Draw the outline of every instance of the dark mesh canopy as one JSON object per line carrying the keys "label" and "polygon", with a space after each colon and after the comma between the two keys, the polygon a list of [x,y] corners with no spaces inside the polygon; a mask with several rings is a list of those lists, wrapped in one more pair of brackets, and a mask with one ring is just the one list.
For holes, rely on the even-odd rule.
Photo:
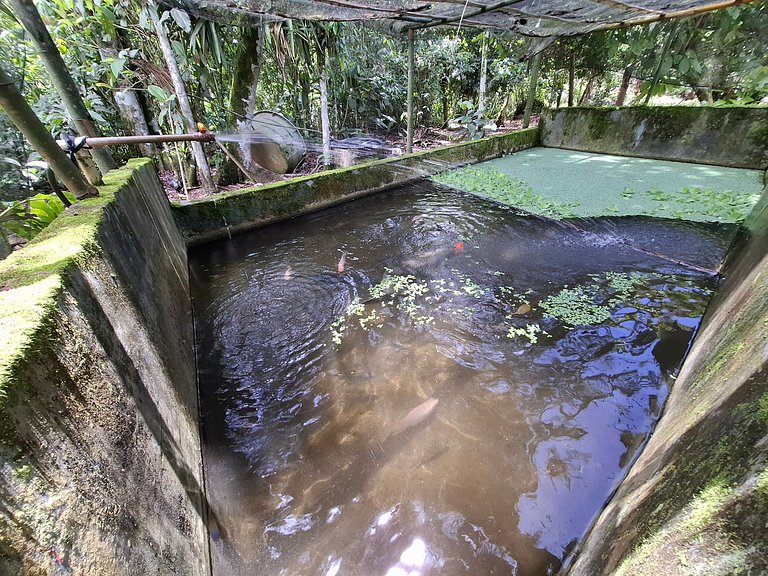
{"label": "dark mesh canopy", "polygon": [[618,0],[504,0],[500,1],[474,0],[164,0],[165,4],[186,9],[197,16],[213,20],[242,24],[254,24],[260,20],[299,19],[341,21],[381,21],[393,31],[401,31],[439,26],[455,26],[462,25],[513,31],[530,37],[550,37],[580,34],[597,30],[621,27],[686,16],[745,3],[751,0],[731,0],[714,3],[710,0],[634,0],[626,2]]}

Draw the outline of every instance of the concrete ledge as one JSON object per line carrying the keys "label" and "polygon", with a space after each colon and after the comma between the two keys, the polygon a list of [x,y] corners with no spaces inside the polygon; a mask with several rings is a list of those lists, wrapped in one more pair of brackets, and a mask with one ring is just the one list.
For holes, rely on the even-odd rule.
{"label": "concrete ledge", "polygon": [[72,206],[25,248],[0,263],[0,492],[2,499],[0,531],[0,574],[76,573],[85,575],[170,574],[207,575],[209,564],[198,425],[192,325],[185,245],[177,229],[151,162],[141,159],[107,175],[99,197]]}
{"label": "concrete ledge", "polygon": [[174,205],[172,209],[177,223],[188,243],[192,245],[323,208],[443,171],[459,165],[477,162],[535,146],[538,138],[538,128],[524,130],[418,153],[376,161],[349,168],[333,170],[284,182],[219,194],[203,200]]}
{"label": "concrete ledge", "polygon": [[541,140],[543,146],[620,155],[764,170],[768,165],[768,108],[685,107],[582,108],[562,108],[543,111],[541,117]]}

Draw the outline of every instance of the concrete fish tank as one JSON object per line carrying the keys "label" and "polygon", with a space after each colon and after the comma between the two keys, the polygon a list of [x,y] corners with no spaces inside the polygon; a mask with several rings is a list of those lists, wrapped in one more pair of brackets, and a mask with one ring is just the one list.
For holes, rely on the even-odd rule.
{"label": "concrete fish tank", "polygon": [[[766,338],[765,182],[768,144],[758,138],[768,119],[760,109],[679,110],[680,133],[672,140],[664,131],[675,111],[560,109],[544,114],[542,127],[170,206],[149,161],[134,161],[109,175],[99,197],[79,203],[26,248],[3,261],[2,456],[3,505],[19,520],[2,528],[2,567],[8,573],[41,573],[48,568],[86,574],[513,574],[651,574],[662,557],[701,554],[728,573],[742,566],[763,570],[765,543],[758,527],[765,517]],[[734,130],[746,136],[716,147]]]}

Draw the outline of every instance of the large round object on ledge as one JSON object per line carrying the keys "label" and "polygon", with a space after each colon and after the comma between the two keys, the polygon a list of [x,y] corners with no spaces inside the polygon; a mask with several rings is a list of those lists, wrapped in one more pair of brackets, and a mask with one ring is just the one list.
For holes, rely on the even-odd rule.
{"label": "large round object on ledge", "polygon": [[268,110],[255,112],[251,125],[251,131],[256,141],[250,143],[251,158],[254,162],[271,171],[280,174],[291,172],[296,168],[303,158],[306,152],[306,144],[299,130],[284,115]]}

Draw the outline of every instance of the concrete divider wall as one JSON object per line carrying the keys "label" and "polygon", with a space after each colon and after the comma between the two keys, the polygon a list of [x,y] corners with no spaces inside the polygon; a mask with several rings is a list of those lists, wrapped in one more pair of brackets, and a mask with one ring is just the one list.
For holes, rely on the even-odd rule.
{"label": "concrete divider wall", "polygon": [[494,158],[537,145],[539,133],[537,127],[422,152],[375,161],[357,166],[323,172],[278,183],[221,194],[202,200],[173,205],[173,212],[180,229],[191,245],[326,207],[447,170],[456,166]]}
{"label": "concrete divider wall", "polygon": [[745,225],[749,228],[726,265],[724,284],[709,306],[702,327],[672,389],[662,417],[649,442],[584,542],[568,575],[575,576],[618,575],[631,576],[656,576],[660,574],[768,574],[768,378],[768,185]]}
{"label": "concrete divider wall", "polygon": [[724,108],[680,106],[676,107],[584,108],[579,107],[544,110],[541,115],[541,141],[544,146],[593,152],[755,169],[768,169],[768,108]]}
{"label": "concrete divider wall", "polygon": [[165,195],[149,160],[137,160],[107,176],[100,197],[81,202],[62,215],[32,243],[0,264],[0,540],[0,574],[157,575],[208,575],[209,567],[199,432],[193,338],[185,244],[175,226]]}

